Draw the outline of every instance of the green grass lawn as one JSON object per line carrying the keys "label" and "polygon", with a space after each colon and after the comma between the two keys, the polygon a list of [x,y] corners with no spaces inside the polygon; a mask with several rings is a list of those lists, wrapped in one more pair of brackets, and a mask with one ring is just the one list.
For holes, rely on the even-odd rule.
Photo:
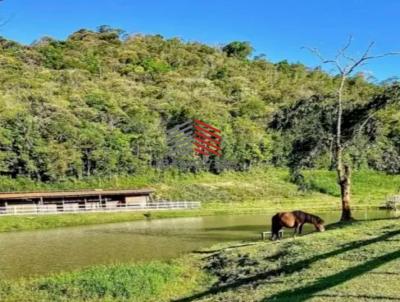
{"label": "green grass lawn", "polygon": [[240,247],[236,244],[215,246],[208,251],[204,250],[201,255],[194,256],[202,259],[204,271],[213,276],[213,282],[195,294],[180,299],[177,301],[365,301],[387,301],[400,300],[399,278],[400,274],[400,219],[388,219],[373,221],[361,221],[346,225],[339,225],[328,227],[328,231],[324,233],[315,233],[301,237],[285,239],[279,242],[251,242]]}
{"label": "green grass lawn", "polygon": [[0,282],[0,301],[8,302],[15,301],[146,301],[321,301],[391,301],[400,299],[399,277],[400,273],[400,219],[385,219],[372,221],[361,221],[340,225],[329,225],[325,233],[314,233],[295,238],[288,238],[274,242],[269,241],[237,242],[221,244],[185,256],[170,262],[154,262],[139,264],[100,266],[73,272],[57,274],[52,276]]}
{"label": "green grass lawn", "polygon": [[[356,171],[353,173],[352,184],[353,203],[360,205],[367,204],[379,205],[385,199],[387,195],[400,194],[400,175],[390,175],[380,172],[364,170],[365,171]],[[340,192],[336,183],[336,173],[331,171],[324,171],[320,170],[316,171],[311,170],[305,172],[306,179],[310,185],[311,191],[319,192],[333,196],[340,197]]]}
{"label": "green grass lawn", "polygon": [[178,293],[192,293],[194,289],[207,281],[207,275],[199,270],[194,261],[188,262],[182,257],[179,261],[169,262],[152,262],[144,264],[126,264],[94,267],[80,271],[55,275],[47,277],[26,280],[22,279],[17,281],[0,281],[0,301],[4,302],[47,301],[51,302],[62,301],[68,302],[87,301],[167,301]]}
{"label": "green grass lawn", "polygon": [[[69,181],[53,184],[37,183],[24,179],[13,180],[0,178],[0,187],[1,191],[47,190],[93,188],[136,188],[151,187],[155,189],[157,198],[171,200],[190,200],[202,202],[202,208],[198,210],[186,211],[164,211],[152,212],[152,218],[159,218],[231,214],[262,213],[281,210],[306,209],[338,209],[340,205],[338,189],[335,178],[335,172],[323,171],[305,171],[306,180],[309,184],[310,192],[300,192],[295,185],[289,182],[289,175],[287,170],[270,168],[266,169],[259,168],[248,172],[228,172],[218,175],[208,173],[192,174],[186,174],[170,172],[159,174],[152,172],[145,176],[117,177],[93,179],[78,181]],[[99,213],[34,216],[0,217],[0,232],[8,231],[49,228],[130,221],[144,219],[143,212],[128,213]],[[378,206],[384,203],[386,195],[397,193],[400,187],[400,176],[387,175],[372,171],[354,171],[352,207]]]}

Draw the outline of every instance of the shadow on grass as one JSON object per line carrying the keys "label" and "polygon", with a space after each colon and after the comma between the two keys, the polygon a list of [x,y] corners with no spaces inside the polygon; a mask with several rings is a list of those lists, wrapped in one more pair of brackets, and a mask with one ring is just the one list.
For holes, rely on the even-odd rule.
{"label": "shadow on grass", "polygon": [[319,294],[314,296],[320,297],[335,298],[339,298],[343,299],[350,298],[360,299],[367,300],[384,300],[388,301],[389,300],[400,301],[400,297],[385,296],[379,295],[361,295],[341,294],[337,295],[331,294]]}
{"label": "shadow on grass", "polygon": [[386,263],[394,260],[400,257],[400,250],[394,252],[385,254],[381,256],[375,258],[362,264],[350,268],[329,276],[320,279],[316,282],[310,285],[302,287],[292,290],[287,290],[274,295],[267,298],[263,301],[277,300],[278,301],[304,301],[310,298],[319,292],[330,288],[345,282],[370,271]]}
{"label": "shadow on grass", "polygon": [[324,227],[329,230],[345,228],[357,224],[365,222],[379,221],[386,220],[400,220],[400,217],[384,217],[386,218],[382,218],[362,219],[355,219],[351,221],[340,221],[328,224]]}
{"label": "shadow on grass", "polygon": [[359,219],[355,221],[358,221],[364,222],[367,221],[374,221],[389,220],[400,220],[400,216],[398,217],[385,217],[379,218],[363,219]]}
{"label": "shadow on grass", "polygon": [[[400,275],[400,272],[369,272],[369,274],[382,275]],[[400,301],[400,298],[399,299]]]}
{"label": "shadow on grass", "polygon": [[354,221],[342,222],[340,221],[332,223],[325,225],[326,230],[330,230],[346,228],[347,227],[352,226],[358,222],[357,220],[352,220]]}
{"label": "shadow on grass", "polygon": [[[238,288],[244,285],[248,285],[257,282],[273,282],[271,279],[282,274],[291,274],[303,270],[315,262],[322,260],[375,243],[387,240],[395,236],[400,235],[400,230],[395,230],[383,234],[377,237],[365,240],[354,241],[338,249],[311,257],[277,269],[271,270],[251,276],[242,278],[238,278],[232,282],[224,285],[216,285],[205,291],[180,299],[174,301],[179,302],[183,302],[192,301],[212,294],[216,294]],[[349,269],[335,275],[322,279],[322,281],[308,287],[304,291],[302,287],[298,291],[286,291],[273,296],[277,298],[284,298],[302,293],[308,289],[313,293],[317,292],[326,288],[336,285],[336,282],[343,282],[377,267],[387,262],[400,257],[400,250],[374,259],[354,268]]]}

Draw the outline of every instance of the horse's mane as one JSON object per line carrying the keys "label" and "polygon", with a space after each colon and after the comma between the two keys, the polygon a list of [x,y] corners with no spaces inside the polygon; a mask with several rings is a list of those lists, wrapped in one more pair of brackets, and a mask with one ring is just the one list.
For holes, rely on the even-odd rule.
{"label": "horse's mane", "polygon": [[324,220],[318,216],[308,213],[301,211],[297,211],[304,215],[305,222],[306,221],[315,224],[315,223],[320,224],[324,223]]}
{"label": "horse's mane", "polygon": [[317,223],[319,224],[324,223],[323,219],[318,216],[312,214],[306,213],[309,217],[310,222],[313,223]]}

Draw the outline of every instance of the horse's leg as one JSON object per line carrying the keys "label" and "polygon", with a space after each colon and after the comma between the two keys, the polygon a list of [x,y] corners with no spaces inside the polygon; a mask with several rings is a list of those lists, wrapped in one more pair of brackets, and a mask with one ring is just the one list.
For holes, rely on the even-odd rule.
{"label": "horse's leg", "polygon": [[299,226],[299,234],[303,233],[302,232],[302,230],[304,223],[301,223]]}
{"label": "horse's leg", "polygon": [[283,228],[280,228],[272,232],[271,236],[271,240],[273,241],[281,239],[282,235],[281,234],[281,229]]}
{"label": "horse's leg", "polygon": [[274,236],[276,240],[280,240],[281,238],[281,231],[283,227],[281,223],[279,223],[279,224],[274,231]]}
{"label": "horse's leg", "polygon": [[296,222],[295,221],[294,228],[294,235],[295,237],[297,233],[298,235],[299,229],[299,224]]}
{"label": "horse's leg", "polygon": [[279,236],[279,229],[277,230],[272,231],[271,238],[272,242],[273,241],[280,239]]}

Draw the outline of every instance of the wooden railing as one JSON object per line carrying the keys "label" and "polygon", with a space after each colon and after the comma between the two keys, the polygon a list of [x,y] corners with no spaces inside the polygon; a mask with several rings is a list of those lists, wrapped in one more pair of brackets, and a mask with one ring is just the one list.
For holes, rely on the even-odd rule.
{"label": "wooden railing", "polygon": [[0,207],[0,216],[21,215],[38,215],[57,214],[78,213],[91,212],[89,213],[104,212],[114,212],[133,211],[156,210],[168,210],[191,209],[195,209],[201,206],[201,202],[191,201],[159,201],[155,202],[139,203],[135,204],[101,205],[94,207],[79,205],[81,206],[71,207],[67,204],[63,205],[31,205],[27,206],[9,205],[5,207]]}

